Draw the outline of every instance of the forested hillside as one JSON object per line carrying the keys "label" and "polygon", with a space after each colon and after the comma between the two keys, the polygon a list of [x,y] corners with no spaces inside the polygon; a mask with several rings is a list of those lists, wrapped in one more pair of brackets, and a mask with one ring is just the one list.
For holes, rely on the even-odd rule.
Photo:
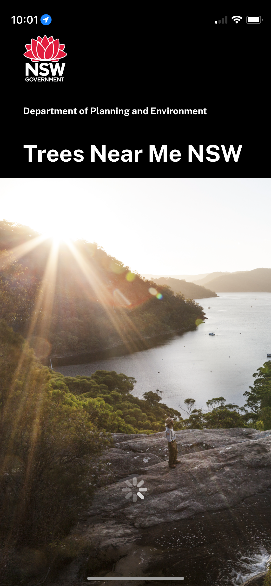
{"label": "forested hillside", "polygon": [[202,286],[200,286],[191,282],[186,282],[185,280],[181,280],[173,278],[168,278],[163,277],[155,279],[155,283],[159,286],[169,286],[175,294],[179,293],[183,294],[186,299],[199,299],[203,298],[216,297],[217,294],[210,290]]}
{"label": "forested hillside", "polygon": [[[143,273],[142,276],[147,279],[152,280],[156,282],[159,278],[163,277],[164,278],[173,278],[179,280],[186,280],[184,281],[196,283],[200,280],[204,279],[204,278],[210,276],[208,275],[210,274],[206,273],[195,275],[191,275],[182,274],[184,275],[178,274],[151,274]],[[198,283],[201,284],[203,283]]]}
{"label": "forested hillside", "polygon": [[207,280],[206,285],[212,290],[218,292],[271,292],[271,268],[258,268],[253,270],[225,274],[214,279]]}
{"label": "forested hillside", "polygon": [[206,287],[205,286],[211,281],[221,276],[226,275],[231,273],[225,272],[213,272],[204,276],[204,277],[193,279],[193,282],[197,284],[198,285]]}
{"label": "forested hillside", "polygon": [[0,316],[16,331],[30,338],[30,342],[40,358],[77,355],[85,353],[91,353],[124,344],[129,351],[136,351],[148,338],[177,331],[192,330],[205,317],[202,308],[192,300],[188,301],[181,295],[176,295],[167,287],[158,286],[154,283],[143,279],[95,244],[83,241],[56,246],[52,241],[42,239],[27,227],[19,226],[5,221],[0,223],[1,262],[0,283]]}

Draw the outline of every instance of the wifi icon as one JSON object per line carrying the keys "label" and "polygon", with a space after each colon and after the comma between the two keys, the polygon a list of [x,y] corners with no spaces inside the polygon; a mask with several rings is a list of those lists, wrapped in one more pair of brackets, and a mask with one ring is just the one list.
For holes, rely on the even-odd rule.
{"label": "wifi icon", "polygon": [[242,18],[241,16],[233,16],[232,19],[233,19],[235,23],[239,23]]}

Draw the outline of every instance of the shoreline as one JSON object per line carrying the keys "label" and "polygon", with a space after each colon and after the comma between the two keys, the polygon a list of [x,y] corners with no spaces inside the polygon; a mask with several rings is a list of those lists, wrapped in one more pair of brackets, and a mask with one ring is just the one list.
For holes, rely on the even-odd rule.
{"label": "shoreline", "polygon": [[55,366],[70,366],[80,364],[88,363],[117,356],[132,354],[158,346],[163,344],[166,340],[171,338],[175,335],[181,335],[189,331],[193,331],[198,327],[196,326],[193,328],[184,328],[177,330],[173,330],[169,332],[164,332],[158,335],[150,336],[134,341],[134,344],[137,348],[132,351],[127,348],[124,344],[117,344],[110,347],[91,352],[59,356],[50,355],[46,360],[41,361],[43,365],[50,366],[50,360],[52,363],[52,369]]}

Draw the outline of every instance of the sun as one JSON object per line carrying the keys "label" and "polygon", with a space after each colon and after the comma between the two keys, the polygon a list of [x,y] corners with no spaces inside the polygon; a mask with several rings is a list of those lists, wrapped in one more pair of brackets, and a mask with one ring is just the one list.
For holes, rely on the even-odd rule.
{"label": "sun", "polygon": [[51,235],[51,238],[55,244],[59,245],[62,243],[68,244],[71,240],[70,236],[69,236],[65,233],[57,233],[59,234],[55,234]]}
{"label": "sun", "polygon": [[54,245],[67,244],[73,239],[72,231],[69,226],[65,224],[61,224],[60,222],[51,222],[49,226],[48,223],[41,231],[44,238],[49,239],[53,241]]}
{"label": "sun", "polygon": [[52,240],[55,245],[61,245],[59,244],[64,243],[68,244],[72,239],[72,236],[69,230],[64,226],[49,226],[51,227],[43,231],[43,235],[47,238]]}

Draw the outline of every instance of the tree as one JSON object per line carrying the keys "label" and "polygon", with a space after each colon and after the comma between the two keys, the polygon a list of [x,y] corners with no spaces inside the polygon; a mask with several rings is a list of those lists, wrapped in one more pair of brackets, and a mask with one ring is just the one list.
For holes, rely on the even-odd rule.
{"label": "tree", "polygon": [[110,392],[114,390],[118,392],[122,395],[126,395],[130,393],[133,389],[136,381],[133,377],[129,377],[122,373],[118,374],[114,371],[97,370],[92,376],[91,379],[95,381],[99,384],[103,384],[107,386]]}
{"label": "tree", "polygon": [[215,406],[218,407],[223,407],[226,401],[227,400],[223,397],[217,397],[219,398],[214,398],[207,401],[206,404],[208,408],[211,408]]}
{"label": "tree", "polygon": [[157,392],[149,391],[143,394],[144,399],[148,402],[151,407],[153,407],[159,403],[162,399],[158,394]]}
{"label": "tree", "polygon": [[271,406],[271,361],[267,361],[253,375],[255,379],[254,385],[249,387],[251,391],[246,391],[244,394],[247,398],[245,406],[249,407],[253,412],[257,413],[259,409],[265,406]]}
{"label": "tree", "polygon": [[265,430],[271,428],[271,415],[270,417],[271,409],[271,361],[267,361],[252,375],[255,379],[254,385],[249,387],[251,391],[246,391],[243,395],[247,397],[245,407],[250,409],[253,413],[247,414],[247,417],[251,416],[255,422],[255,419],[263,422],[264,428]]}
{"label": "tree", "polygon": [[233,410],[228,409],[222,406],[214,408],[211,412],[205,414],[204,419],[204,426],[208,428],[217,429],[215,428],[220,428],[227,429],[225,428],[244,427],[245,425],[244,420],[242,416],[237,412]]}
{"label": "tree", "polygon": [[239,406],[235,404],[230,403],[223,406],[226,408],[232,410],[236,410],[240,411],[239,410],[243,411],[244,409],[243,407],[239,408]]}
{"label": "tree", "polygon": [[188,409],[188,413],[190,414],[193,407],[195,403],[195,400],[191,398],[188,398],[184,400],[184,402],[186,405]]}
{"label": "tree", "polygon": [[191,413],[189,419],[184,420],[187,425],[188,428],[197,429],[203,429],[204,425],[204,415],[202,411],[202,409],[193,409]]}
{"label": "tree", "polygon": [[256,422],[262,422],[264,427],[264,430],[270,430],[271,428],[271,407],[269,406],[265,406],[267,407],[263,407],[259,412],[259,420]]}

